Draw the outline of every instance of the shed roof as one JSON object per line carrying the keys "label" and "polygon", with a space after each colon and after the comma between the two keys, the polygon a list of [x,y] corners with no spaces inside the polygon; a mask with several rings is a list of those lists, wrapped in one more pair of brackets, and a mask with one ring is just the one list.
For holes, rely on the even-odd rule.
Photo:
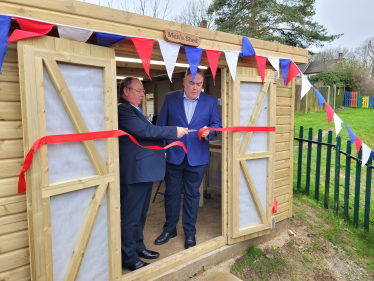
{"label": "shed roof", "polygon": [[[169,28],[198,35],[200,38],[200,44],[199,48],[220,50],[237,51],[242,51],[242,36],[222,32],[199,27],[192,26],[171,21],[149,17],[128,12],[78,1],[52,0],[8,0],[5,2],[0,2],[0,10],[5,14],[25,17],[43,21],[72,26],[80,28],[95,30],[107,33],[119,34],[164,40],[163,31],[165,28]],[[252,38],[249,38],[255,50],[257,55],[278,57],[283,58],[290,58],[296,63],[306,63],[308,60],[308,50]]]}
{"label": "shed roof", "polygon": [[302,64],[298,65],[298,66],[303,73],[306,74],[322,73],[321,72],[336,70],[338,66],[338,64],[342,61],[338,59],[333,59],[335,60],[317,61],[311,62],[306,64]]}

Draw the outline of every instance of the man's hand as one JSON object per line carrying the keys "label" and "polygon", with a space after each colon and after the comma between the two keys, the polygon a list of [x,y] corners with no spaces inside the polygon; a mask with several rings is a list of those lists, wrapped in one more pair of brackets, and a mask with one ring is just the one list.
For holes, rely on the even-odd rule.
{"label": "man's hand", "polygon": [[188,134],[188,129],[186,128],[181,127],[177,127],[177,138],[180,138],[187,134]]}
{"label": "man's hand", "polygon": [[[205,130],[204,132],[203,130],[202,137],[205,138],[209,135],[210,130],[209,132],[209,130]],[[207,128],[205,125],[203,128]]]}

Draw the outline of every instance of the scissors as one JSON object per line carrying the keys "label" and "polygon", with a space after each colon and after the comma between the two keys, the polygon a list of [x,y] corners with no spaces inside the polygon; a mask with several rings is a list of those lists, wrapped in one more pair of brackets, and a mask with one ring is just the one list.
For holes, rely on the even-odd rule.
{"label": "scissors", "polygon": [[193,129],[188,129],[188,132],[197,132],[199,130]]}

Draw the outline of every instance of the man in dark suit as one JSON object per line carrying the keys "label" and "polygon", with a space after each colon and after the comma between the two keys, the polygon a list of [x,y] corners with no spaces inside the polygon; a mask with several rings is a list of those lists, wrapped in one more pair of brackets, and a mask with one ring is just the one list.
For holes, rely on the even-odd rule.
{"label": "man in dark suit", "polygon": [[[146,249],[143,240],[143,231],[145,223],[151,195],[153,182],[163,180],[165,173],[165,151],[159,150],[144,149],[134,143],[126,136],[121,136],[119,140],[120,176],[121,224],[121,233],[122,265],[125,268],[133,271],[142,267],[148,264],[138,258],[153,259],[159,257],[159,253]],[[118,108],[118,125],[120,129],[130,134],[143,146],[163,146],[163,140],[169,140],[170,142],[187,134],[187,130],[184,128],[173,126],[162,127],[153,125],[145,118],[138,106],[141,102],[144,96],[144,89],[142,84],[138,79],[129,77],[121,81],[120,86],[120,102]]]}
{"label": "man in dark suit", "polygon": [[[186,249],[196,245],[196,241],[195,237],[196,231],[196,223],[199,205],[200,194],[199,189],[208,164],[210,155],[209,150],[209,140],[219,133],[205,130],[200,141],[197,132],[192,132],[180,139],[187,146],[188,154],[178,147],[172,148],[167,151],[165,183],[166,183],[165,199],[165,209],[166,221],[163,227],[163,232],[155,241],[156,246],[166,243],[171,238],[177,235],[176,228],[179,218],[181,200],[182,180],[184,184],[184,195],[182,224],[185,235],[185,247]],[[204,127],[218,128],[222,128],[220,116],[216,99],[201,91],[203,86],[204,74],[202,70],[198,69],[194,81],[192,81],[192,76],[189,68],[183,81],[184,89],[177,91],[167,93],[157,119],[157,125],[162,126],[179,126],[188,127],[189,130],[198,130]],[[167,139],[166,144],[171,143]]]}

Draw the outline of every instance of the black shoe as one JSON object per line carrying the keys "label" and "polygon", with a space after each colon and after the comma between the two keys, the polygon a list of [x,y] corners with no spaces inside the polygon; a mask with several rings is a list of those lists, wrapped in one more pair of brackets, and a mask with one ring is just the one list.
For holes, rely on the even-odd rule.
{"label": "black shoe", "polygon": [[192,247],[196,245],[196,241],[195,236],[186,236],[185,241],[185,249],[187,249]]}
{"label": "black shoe", "polygon": [[161,245],[166,243],[170,240],[169,239],[177,236],[177,232],[175,228],[172,232],[168,233],[167,233],[164,231],[155,241],[155,245]]}
{"label": "black shoe", "polygon": [[149,265],[149,263],[143,262],[141,259],[140,261],[134,264],[129,266],[124,266],[123,264],[123,268],[128,269],[126,270],[134,271],[143,267],[147,265]]}
{"label": "black shoe", "polygon": [[146,249],[142,252],[140,253],[138,253],[139,258],[140,257],[146,259],[155,259],[159,257],[161,255],[157,252]]}

